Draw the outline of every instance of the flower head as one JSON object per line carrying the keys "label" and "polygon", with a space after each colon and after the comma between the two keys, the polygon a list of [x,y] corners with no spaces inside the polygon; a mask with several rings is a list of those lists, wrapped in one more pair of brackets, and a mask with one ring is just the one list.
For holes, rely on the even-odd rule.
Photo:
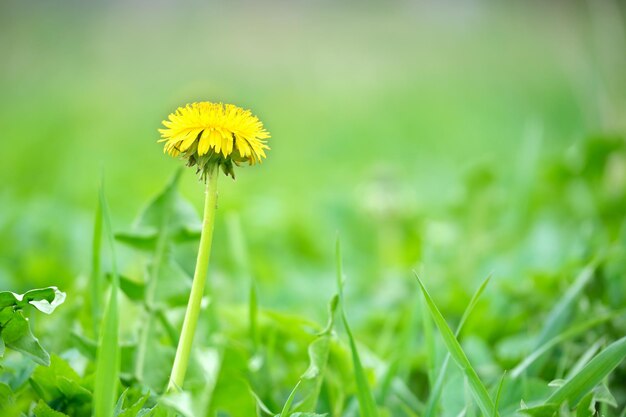
{"label": "flower head", "polygon": [[199,173],[205,178],[210,167],[221,166],[226,175],[230,175],[234,178],[233,164],[238,165],[243,162],[248,162],[251,166],[266,157],[265,150],[269,150],[265,139],[270,137],[260,120],[249,111],[231,104],[204,102],[195,102],[179,108],[168,116],[168,120],[163,121],[164,129],[159,129],[162,139],[158,142],[165,142],[164,151],[173,156],[181,156],[188,161],[189,166],[197,165]]}

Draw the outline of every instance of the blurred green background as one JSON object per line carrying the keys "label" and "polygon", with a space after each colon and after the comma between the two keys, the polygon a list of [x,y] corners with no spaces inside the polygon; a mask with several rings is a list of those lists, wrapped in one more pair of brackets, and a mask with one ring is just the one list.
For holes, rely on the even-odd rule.
{"label": "blurred green background", "polygon": [[[337,231],[344,242],[349,293],[357,319],[388,310],[412,283],[410,269],[419,269],[453,315],[465,305],[458,301],[491,271],[497,279],[494,293],[501,294],[508,284],[532,290],[543,284],[552,290],[572,280],[572,271],[593,252],[594,225],[593,184],[583,191],[560,183],[550,173],[584,157],[589,135],[613,138],[607,152],[622,148],[626,105],[626,45],[623,22],[624,8],[617,2],[402,2],[153,2],[3,1],[0,7],[0,123],[2,130],[0,209],[0,288],[17,291],[54,284],[71,293],[77,277],[88,272],[92,220],[100,178],[103,173],[116,230],[126,230],[146,200],[157,193],[181,163],[165,155],[157,142],[160,122],[179,105],[196,100],[227,101],[253,110],[272,134],[270,155],[262,166],[238,169],[236,182],[222,177],[211,283],[234,303],[245,299],[229,250],[227,220],[236,214],[245,232],[264,306],[322,316],[326,299],[333,293],[332,248]],[[607,186],[615,220],[607,227],[619,236],[619,211],[623,208],[624,160],[618,156]],[[200,209],[203,189],[191,170],[183,177],[182,194]],[[137,261],[122,252],[123,270],[138,271]],[[534,282],[533,274],[556,279]],[[529,305],[508,304],[523,310]],[[599,163],[604,168],[608,153]]]}
{"label": "blurred green background", "polygon": [[[163,154],[157,129],[170,112],[191,101],[225,101],[253,110],[272,134],[267,161],[258,166],[237,169],[237,181],[220,177],[220,193],[208,292],[213,295],[229,332],[244,334],[249,282],[234,248],[239,229],[243,232],[262,308],[283,313],[263,316],[276,328],[265,339],[285,338],[271,384],[260,383],[262,398],[278,410],[306,365],[307,331],[296,316],[325,323],[327,302],[334,293],[334,242],[338,233],[344,249],[347,313],[368,369],[394,365],[414,397],[424,400],[432,388],[431,369],[444,358],[441,340],[432,350],[421,326],[414,323],[420,297],[411,269],[420,274],[449,323],[455,327],[473,291],[490,272],[494,276],[462,334],[463,349],[491,388],[540,343],[592,317],[613,316],[550,351],[522,393],[507,392],[502,404],[514,411],[522,399],[541,399],[553,379],[564,378],[584,354],[626,334],[623,310],[626,303],[626,11],[622,1],[579,1],[355,2],[307,1],[234,2],[112,1],[104,2],[3,0],[0,4],[0,180],[0,290],[22,291],[55,284],[68,294],[64,315],[72,317],[89,302],[82,299],[90,270],[92,229],[99,185],[103,176],[115,231],[130,231],[139,212],[183,163]],[[59,315],[34,321],[37,335],[52,353],[60,354],[75,342],[59,329],[81,326]],[[591,279],[559,314],[569,319],[545,333],[545,320],[584,267],[595,261]],[[142,282],[149,258],[118,241],[119,268],[124,275]],[[456,416],[462,408],[462,378],[458,372],[445,382],[443,415]],[[179,191],[200,212],[204,190],[192,170],[185,170]],[[228,359],[219,387],[234,404],[244,400],[227,392],[232,376],[249,365],[245,354],[239,362]],[[612,374],[609,386],[620,407],[626,405],[626,370],[623,364]],[[193,272],[196,241],[176,246],[175,260],[189,273]],[[122,342],[132,342],[140,322],[123,319]],[[331,355],[330,367],[352,378],[348,363]],[[122,299],[123,317],[133,317],[138,309]],[[342,401],[325,400],[324,406],[342,407]],[[169,366],[153,366],[163,379]]]}

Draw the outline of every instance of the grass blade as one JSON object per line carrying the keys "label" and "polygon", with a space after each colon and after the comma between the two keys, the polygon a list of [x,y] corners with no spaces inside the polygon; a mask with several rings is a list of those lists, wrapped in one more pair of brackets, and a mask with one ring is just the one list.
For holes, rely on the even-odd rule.
{"label": "grass blade", "polygon": [[539,347],[514,368],[511,373],[511,378],[515,379],[522,375],[525,370],[540,357],[554,346],[568,339],[583,333],[592,328],[608,320],[615,318],[618,314],[609,314],[589,320],[566,331],[558,335],[541,346]]}
{"label": "grass blade", "polygon": [[351,351],[355,376],[355,380],[357,387],[357,396],[361,417],[378,417],[378,412],[371,389],[368,384],[367,380],[352,333],[350,329],[344,307],[343,286],[343,276],[341,252],[340,241],[337,237],[336,246],[336,267],[337,283],[339,295],[340,314],[349,340],[349,344]]}
{"label": "grass blade", "polygon": [[494,405],[486,388],[475,371],[450,328],[418,276],[415,274],[423,294],[432,317],[440,332],[452,359],[456,362],[467,378],[473,396],[478,406],[484,415],[497,417],[498,413],[494,411]]}
{"label": "grass blade", "polygon": [[[434,385],[430,393],[424,417],[433,417],[435,414],[435,410],[442,392],[445,377],[450,358],[450,353],[448,352],[443,362]],[[458,337],[471,313],[476,305],[480,297],[484,291],[492,276],[488,275],[483,281],[470,300],[462,316],[454,336]]]}
{"label": "grass blade", "polygon": [[432,320],[427,307],[424,303],[420,303],[420,310],[424,336],[424,342],[426,346],[427,360],[428,381],[431,386],[434,384],[436,372],[436,354],[435,341],[433,333]]}
{"label": "grass blade", "polygon": [[560,404],[567,401],[571,406],[575,406],[582,398],[596,386],[626,358],[626,337],[614,342],[596,356],[578,373],[567,381],[546,400],[546,404]]}
{"label": "grass blade", "polygon": [[586,285],[594,275],[596,265],[595,262],[583,269],[574,282],[567,290],[563,296],[550,312],[545,320],[545,324],[534,346],[537,348],[558,334],[561,330],[570,321],[570,313],[574,303]]}
{"label": "grass blade", "polygon": [[295,398],[295,396],[300,385],[302,381],[300,379],[291,392],[283,407],[279,416],[280,417],[288,417],[289,415],[289,411]]}
{"label": "grass blade", "polygon": [[102,316],[101,305],[101,299],[103,291],[103,281],[101,271],[101,253],[102,231],[102,213],[100,201],[96,208],[94,223],[92,246],[92,257],[90,277],[91,301],[91,316],[92,321],[93,337],[97,337],[99,330],[99,324]]}
{"label": "grass blade", "polygon": [[120,358],[118,341],[119,335],[119,316],[117,296],[119,285],[115,255],[114,242],[109,213],[104,193],[103,185],[100,191],[100,207],[102,214],[105,233],[110,249],[112,276],[112,284],[108,301],[105,307],[100,333],[96,362],[96,371],[94,393],[94,405],[93,416],[98,417],[112,417],[117,393]]}
{"label": "grass blade", "polygon": [[329,303],[328,310],[328,322],[326,328],[308,345],[309,362],[309,366],[299,380],[307,384],[302,387],[303,392],[303,398],[294,408],[294,412],[315,412],[320,393],[331,348],[331,340],[335,314],[339,299],[337,295],[334,295]]}
{"label": "grass blade", "polygon": [[502,376],[498,385],[498,387],[496,393],[494,404],[493,415],[495,415],[498,411],[499,404],[502,390],[506,374],[506,370]]}

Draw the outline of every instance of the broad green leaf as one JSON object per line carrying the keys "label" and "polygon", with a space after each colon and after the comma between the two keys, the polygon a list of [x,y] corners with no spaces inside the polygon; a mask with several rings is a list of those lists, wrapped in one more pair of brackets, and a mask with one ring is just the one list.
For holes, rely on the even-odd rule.
{"label": "broad green leaf", "polygon": [[[143,302],[145,296],[146,288],[145,283],[139,281],[124,275],[119,275],[119,288],[126,297],[133,301],[139,302]],[[107,280],[110,281],[112,280],[112,274],[106,274]]]}
{"label": "broad green leaf", "polygon": [[30,382],[33,387],[40,397],[49,402],[52,402],[66,397],[66,393],[71,395],[84,393],[84,387],[76,388],[80,385],[81,379],[74,369],[64,360],[56,355],[52,355],[49,367],[37,367],[30,377]]}
{"label": "broad green leaf", "polygon": [[136,402],[125,408],[125,404],[127,400],[128,387],[119,398],[114,411],[114,417],[134,417],[138,416],[143,406],[149,398],[149,392],[139,398]]}
{"label": "broad green leaf", "polygon": [[69,399],[76,400],[81,403],[87,402],[91,400],[92,395],[90,391],[83,387],[74,380],[63,377],[59,377],[57,381],[58,387],[64,396]]}
{"label": "broad green leaf", "polygon": [[615,397],[604,383],[601,383],[593,389],[591,393],[593,398],[594,403],[604,403],[614,408],[618,408],[618,403]]}
{"label": "broad green leaf", "polygon": [[336,246],[336,274],[339,297],[339,310],[345,330],[349,340],[349,344],[352,355],[352,359],[354,371],[354,376],[357,387],[357,396],[361,417],[378,417],[378,412],[377,407],[375,403],[373,395],[368,383],[366,375],[361,362],[356,344],[349,326],[344,307],[343,286],[343,276],[341,252],[340,241],[337,237]]}
{"label": "broad green leaf", "polygon": [[107,304],[106,304],[100,329],[100,334],[97,353],[93,413],[94,417],[112,417],[117,392],[120,361],[119,342],[119,332],[118,290],[119,286],[116,263],[114,242],[109,213],[103,187],[100,188],[100,206],[102,211],[105,236],[109,246],[111,260],[112,278],[112,284]]}
{"label": "broad green leaf", "polygon": [[8,320],[0,320],[0,336],[7,347],[20,352],[26,355],[39,364],[47,366],[50,364],[50,355],[43,349],[38,340],[32,333],[27,319],[22,314],[21,310],[13,310],[12,307],[8,307],[3,310],[2,316],[6,317],[6,312],[9,312]]}
{"label": "broad green leaf", "polygon": [[576,408],[576,417],[589,417],[595,415],[595,405],[592,392],[590,392],[581,400]]}
{"label": "broad green leaf", "polygon": [[494,414],[494,405],[485,386],[472,366],[453,333],[423,284],[416,273],[417,279],[432,317],[440,332],[447,348],[452,358],[463,372],[467,378],[473,396],[477,404],[484,415],[498,417],[497,410]]}
{"label": "broad green leaf", "polygon": [[164,258],[158,271],[158,277],[154,287],[153,302],[157,304],[171,307],[184,306],[187,304],[191,287],[192,278],[170,254],[165,254]]}
{"label": "broad green leaf", "polygon": [[31,290],[23,294],[18,294],[8,291],[4,291],[0,292],[0,309],[11,306],[18,309],[23,309],[26,305],[31,305],[40,311],[46,314],[50,314],[60,305],[65,301],[66,295],[65,293],[58,290],[58,288],[53,286],[45,288]]}
{"label": "broad green leaf", "polygon": [[[139,221],[149,224],[157,230],[156,240],[145,283],[145,289],[141,295],[146,311],[144,312],[145,320],[140,332],[134,371],[137,379],[143,381],[149,340],[151,335],[155,316],[154,311],[157,305],[155,295],[158,285],[161,281],[161,272],[165,260],[170,234],[170,220],[173,214],[172,209],[179,179],[182,172],[179,168],[163,192],[155,199],[149,209],[142,214]],[[166,278],[171,274],[165,273]]]}
{"label": "broad green leaf", "polygon": [[32,410],[35,417],[70,417],[65,414],[54,410],[51,408],[44,402],[40,400],[36,407]]}
{"label": "broad green leaf", "polygon": [[179,168],[162,192],[152,199],[142,211],[135,222],[131,231],[116,233],[116,239],[137,249],[152,251],[156,248],[165,212],[167,212],[166,219],[169,237],[174,241],[181,242],[198,239],[200,236],[201,222],[195,209],[188,201],[182,198],[177,190],[177,186],[182,172]]}
{"label": "broad green leaf", "polygon": [[196,349],[196,359],[205,377],[204,386],[201,392],[200,399],[198,407],[199,411],[198,415],[208,417],[210,414],[211,406],[222,363],[223,356],[219,350],[215,348],[208,348],[206,349]]}
{"label": "broad green leaf", "polygon": [[49,367],[38,366],[30,377],[30,385],[40,398],[58,410],[73,415],[86,415],[90,413],[92,404],[91,381],[90,379],[85,380],[78,375],[65,360],[57,356],[51,356],[51,363]]}
{"label": "broad green leaf", "polygon": [[138,281],[129,278],[125,276],[119,276],[120,288],[125,295],[130,299],[134,301],[140,301],[144,299],[145,293],[145,285]]}
{"label": "broad green leaf", "polygon": [[546,403],[552,403],[559,404],[567,402],[574,407],[588,393],[592,390],[626,358],[626,337],[625,337],[614,342],[596,356],[578,373],[569,379],[546,400]]}
{"label": "broad green leaf", "polygon": [[13,392],[9,386],[5,382],[0,382],[0,411],[4,411],[5,407],[12,406],[14,403],[14,396]]}

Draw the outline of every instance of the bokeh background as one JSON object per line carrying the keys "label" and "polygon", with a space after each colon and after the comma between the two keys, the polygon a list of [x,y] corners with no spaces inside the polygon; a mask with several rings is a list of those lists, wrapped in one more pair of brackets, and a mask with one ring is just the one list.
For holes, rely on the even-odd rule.
{"label": "bokeh background", "polygon": [[[0,123],[2,134],[0,164],[0,288],[17,291],[54,284],[70,293],[89,269],[92,224],[100,179],[104,179],[116,230],[127,230],[143,205],[162,188],[181,163],[163,154],[158,141],[160,122],[179,105],[198,100],[225,101],[254,110],[272,134],[270,156],[262,166],[238,169],[236,181],[220,178],[220,199],[210,283],[226,301],[243,302],[246,296],[229,247],[229,221],[239,222],[243,229],[263,305],[323,319],[326,300],[333,294],[333,246],[337,232],[343,241],[351,315],[361,324],[388,311],[414,287],[410,270],[420,270],[451,318],[460,313],[469,294],[490,271],[497,279],[488,296],[492,321],[518,317],[518,330],[525,314],[540,304],[547,308],[581,265],[591,258],[597,238],[609,247],[623,236],[625,166],[622,141],[626,125],[626,45],[623,3],[612,1],[499,2],[491,1],[446,2],[400,1],[372,2],[288,1],[231,2],[111,1],[105,2],[4,0],[0,5]],[[182,179],[181,192],[200,211],[203,187],[189,169]],[[601,154],[591,165],[602,177],[577,187],[588,149]],[[143,267],[120,245],[122,269],[132,275]],[[609,202],[610,223],[597,217],[596,191]],[[572,165],[574,186],[558,175]],[[530,301],[523,298],[530,293],[541,296]]]}

